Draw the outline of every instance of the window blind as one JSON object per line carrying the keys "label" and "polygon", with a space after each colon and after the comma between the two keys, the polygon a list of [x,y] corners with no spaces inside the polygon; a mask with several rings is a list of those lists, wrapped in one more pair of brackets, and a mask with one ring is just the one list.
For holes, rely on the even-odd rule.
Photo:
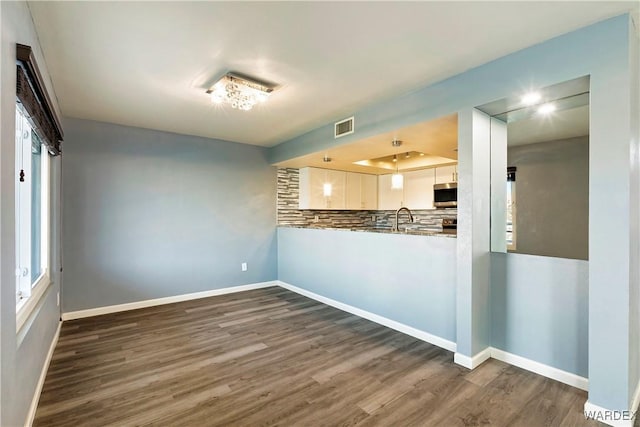
{"label": "window blind", "polygon": [[63,139],[62,127],[53,107],[35,60],[31,46],[17,44],[17,86],[16,90],[17,101],[21,104],[36,132],[52,155],[59,155],[61,151],[61,143]]}

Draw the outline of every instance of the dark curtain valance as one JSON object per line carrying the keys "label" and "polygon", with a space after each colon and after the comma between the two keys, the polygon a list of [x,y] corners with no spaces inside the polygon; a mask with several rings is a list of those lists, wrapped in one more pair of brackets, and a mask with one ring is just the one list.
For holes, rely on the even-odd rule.
{"label": "dark curtain valance", "polygon": [[59,155],[61,152],[61,143],[63,139],[63,133],[60,121],[56,114],[36,63],[31,47],[25,45],[17,44],[17,100],[23,107],[34,127],[37,134],[43,141],[52,155]]}

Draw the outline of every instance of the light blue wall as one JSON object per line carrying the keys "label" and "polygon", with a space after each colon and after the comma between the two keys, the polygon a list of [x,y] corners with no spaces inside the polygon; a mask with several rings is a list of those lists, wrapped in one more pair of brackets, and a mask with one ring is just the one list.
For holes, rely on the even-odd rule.
{"label": "light blue wall", "polygon": [[[630,305],[630,291],[633,287],[632,266],[638,262],[633,256],[632,246],[639,236],[633,232],[632,200],[638,196],[631,193],[632,170],[639,167],[637,156],[632,156],[631,119],[631,83],[634,78],[630,65],[630,20],[627,15],[598,25],[608,29],[601,34],[609,47],[605,50],[603,45],[595,50],[601,65],[593,64],[590,78],[591,90],[590,94],[589,201],[589,402],[610,409],[628,409],[633,393],[629,386],[631,373],[630,358],[630,339],[632,332]],[[615,224],[616,233],[611,233],[610,224]]]}
{"label": "light blue wall", "polygon": [[[83,120],[64,119],[66,135],[63,162],[63,209],[64,213],[63,234],[64,269],[63,312],[73,311],[272,280],[276,279],[276,169],[267,163],[266,148]],[[241,272],[241,262],[248,262],[248,272]]]}
{"label": "light blue wall", "polygon": [[454,238],[404,235],[333,230],[303,229],[278,227],[278,279],[287,283],[390,319],[454,342],[456,338],[455,317],[455,262],[456,242]]}
{"label": "light blue wall", "polygon": [[588,261],[517,254],[503,254],[493,253],[491,257],[492,329],[492,346],[499,349],[581,376],[588,377]]}
{"label": "light blue wall", "polygon": [[56,295],[59,290],[59,242],[57,224],[59,220],[59,181],[60,163],[59,158],[53,159],[51,165],[52,187],[51,198],[52,214],[51,259],[50,263],[53,283],[23,327],[16,334],[15,277],[15,176],[15,163],[16,43],[28,44],[32,47],[42,75],[49,92],[53,94],[49,77],[26,2],[0,2],[0,26],[2,30],[0,49],[0,152],[0,284],[0,402],[0,426],[19,426],[24,425],[45,360],[59,322],[60,315]]}
{"label": "light blue wall", "polygon": [[[610,409],[625,410],[629,408],[636,369],[630,366],[631,359],[638,360],[633,349],[636,323],[629,302],[637,283],[636,272],[638,261],[634,256],[638,240],[632,203],[637,203],[638,195],[632,193],[632,181],[639,162],[631,135],[632,123],[632,82],[637,81],[638,73],[630,66],[633,35],[629,15],[621,15],[561,36],[517,52],[402,97],[391,99],[354,113],[356,133],[334,140],[332,122],[275,147],[269,152],[271,162],[281,161],[405,126],[463,110],[537,87],[543,87],[590,74],[591,84],[589,218],[589,398],[591,403]],[[611,233],[611,224],[616,224],[616,233]]]}
{"label": "light blue wall", "polygon": [[456,352],[471,358],[491,346],[490,319],[491,304],[490,289],[490,151],[491,138],[490,117],[476,109],[468,108],[458,113],[458,146],[459,150],[458,167],[459,174],[458,205],[457,269],[456,282],[457,314],[457,348]]}

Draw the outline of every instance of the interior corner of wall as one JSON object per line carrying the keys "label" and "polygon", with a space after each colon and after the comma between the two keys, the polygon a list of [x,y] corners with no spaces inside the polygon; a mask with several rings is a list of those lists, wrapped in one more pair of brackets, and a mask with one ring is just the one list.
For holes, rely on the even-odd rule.
{"label": "interior corner of wall", "polygon": [[640,10],[635,10],[630,13],[630,18],[633,29],[636,36],[636,38],[640,39]]}

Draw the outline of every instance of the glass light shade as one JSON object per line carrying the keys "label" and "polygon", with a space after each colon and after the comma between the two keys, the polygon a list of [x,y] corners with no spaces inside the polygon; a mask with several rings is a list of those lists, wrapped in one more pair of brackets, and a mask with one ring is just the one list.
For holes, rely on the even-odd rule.
{"label": "glass light shade", "polygon": [[403,187],[403,175],[399,173],[396,173],[392,175],[391,186],[392,189],[402,189]]}
{"label": "glass light shade", "polygon": [[326,197],[330,197],[332,194],[332,184],[330,183],[324,183],[323,188],[323,195]]}

